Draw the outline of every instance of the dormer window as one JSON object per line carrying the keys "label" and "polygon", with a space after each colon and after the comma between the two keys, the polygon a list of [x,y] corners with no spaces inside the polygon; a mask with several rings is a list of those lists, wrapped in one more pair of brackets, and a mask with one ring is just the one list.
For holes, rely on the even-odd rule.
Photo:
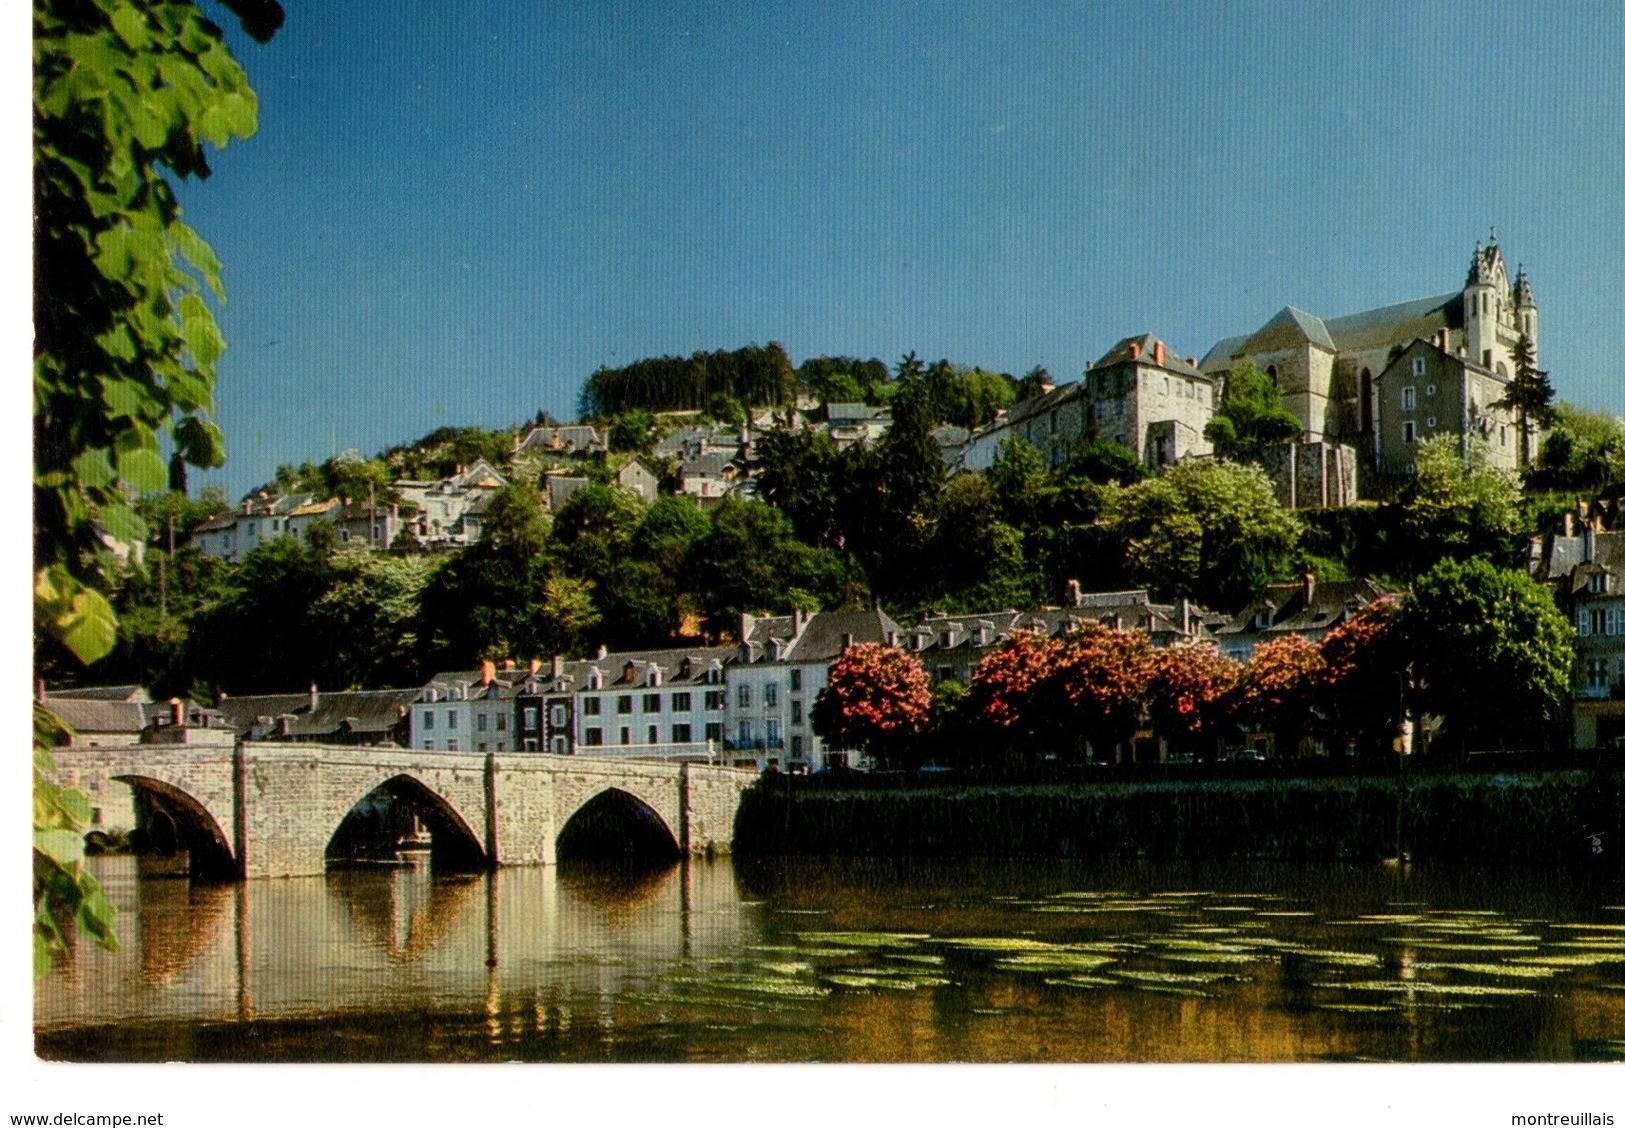
{"label": "dormer window", "polygon": [[589,671],[588,680],[588,687],[593,690],[598,690],[602,688],[602,673],[598,668],[594,667]]}
{"label": "dormer window", "polygon": [[1608,587],[1608,577],[1606,573],[1596,572],[1589,576],[1587,580],[1587,591],[1593,594],[1606,594]]}

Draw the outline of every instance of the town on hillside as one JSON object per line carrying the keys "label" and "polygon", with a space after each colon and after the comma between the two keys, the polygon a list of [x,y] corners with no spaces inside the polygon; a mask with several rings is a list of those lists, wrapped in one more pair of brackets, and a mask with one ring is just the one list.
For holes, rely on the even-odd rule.
{"label": "town on hillside", "polygon": [[[287,467],[233,506],[211,492],[191,499],[178,463],[168,492],[142,502],[154,536],[124,553],[118,644],[90,687],[42,641],[38,698],[72,744],[308,741],[424,750],[697,760],[789,773],[1038,758],[1125,762],[1615,747],[1625,738],[1625,527],[1614,527],[1625,473],[1625,423],[1559,404],[1539,363],[1539,318],[1530,282],[1493,240],[1473,250],[1461,289],[1329,319],[1291,306],[1196,356],[1145,332],[1118,340],[1071,383],[951,365],[820,357],[795,367],[777,344],[601,369],[586,382],[582,419],[496,431],[451,427],[378,455]],[[1461,619],[1493,594],[1515,611],[1471,645]]]}

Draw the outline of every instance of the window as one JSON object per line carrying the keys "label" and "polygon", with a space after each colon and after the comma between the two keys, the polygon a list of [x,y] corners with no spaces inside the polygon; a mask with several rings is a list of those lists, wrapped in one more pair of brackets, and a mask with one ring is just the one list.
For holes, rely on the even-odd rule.
{"label": "window", "polygon": [[707,741],[719,741],[723,740],[723,726],[721,722],[707,722],[705,725],[705,737]]}
{"label": "window", "polygon": [[[533,731],[537,728],[538,710],[534,707],[526,707],[523,711],[523,728],[528,731]],[[555,711],[555,718],[559,717],[557,708]]]}
{"label": "window", "polygon": [[790,722],[793,725],[801,725],[803,720],[802,707],[802,702],[798,699],[792,699],[790,703],[790,709],[791,713]]}
{"label": "window", "polygon": [[456,729],[458,726],[458,711],[454,709],[450,709],[447,713],[447,729]]}
{"label": "window", "polygon": [[[563,729],[568,724],[568,710],[565,704],[561,703],[557,703],[552,706],[551,713],[552,726]],[[532,722],[529,727],[534,727]]]}
{"label": "window", "polygon": [[582,710],[584,715],[591,716],[597,716],[601,714],[601,698],[594,696],[590,696],[582,698]]}
{"label": "window", "polygon": [[627,746],[631,744],[631,731],[630,727],[624,726],[619,729],[619,741],[622,746]]}
{"label": "window", "polygon": [[1407,420],[1402,424],[1403,436],[1404,443],[1411,443],[1415,442],[1416,428],[1415,422]]}
{"label": "window", "polygon": [[1436,385],[1430,384],[1426,388],[1426,395],[1431,398],[1436,394]]}
{"label": "window", "polygon": [[780,730],[779,721],[775,718],[768,718],[765,723],[765,736],[769,746],[778,746],[780,739]]}
{"label": "window", "polygon": [[1606,633],[1606,621],[1604,611],[1600,609],[1592,609],[1589,614],[1589,633],[1593,635],[1602,635]]}
{"label": "window", "polygon": [[799,757],[804,754],[804,738],[798,734],[791,737],[791,750],[792,756]]}
{"label": "window", "polygon": [[459,750],[459,741],[455,739],[450,739],[447,743],[447,750],[455,752]]}
{"label": "window", "polygon": [[487,731],[488,723],[488,717],[486,713],[482,712],[477,714],[476,719],[476,731],[483,732]]}
{"label": "window", "polygon": [[426,731],[434,729],[434,724],[435,714],[433,710],[427,710],[422,713],[423,721],[423,727]]}
{"label": "window", "polygon": [[[557,736],[553,738],[552,747],[553,753],[557,755],[563,755],[568,754],[568,745],[566,737],[562,736]],[[533,740],[526,740],[526,751],[536,751],[536,742]]]}
{"label": "window", "polygon": [[1436,417],[1432,416],[1427,416],[1426,424],[1429,430],[1435,429],[1437,425]]}
{"label": "window", "polygon": [[685,723],[673,724],[672,731],[672,742],[680,744],[692,743],[692,730],[690,725]]}
{"label": "window", "polygon": [[1585,610],[1581,609],[1576,611],[1576,627],[1579,635],[1584,636],[1589,635],[1589,618]]}
{"label": "window", "polygon": [[584,733],[584,741],[587,746],[599,746],[603,745],[603,732],[602,728],[596,727],[588,727]]}
{"label": "window", "polygon": [[508,728],[507,719],[509,718],[505,712],[496,714],[496,730],[499,732],[506,732]]}
{"label": "window", "polygon": [[659,729],[657,725],[650,725],[647,730],[648,744],[655,745],[660,743],[659,734]]}
{"label": "window", "polygon": [[632,713],[633,709],[633,697],[630,695],[618,695],[616,703],[616,711],[618,715],[628,715]]}
{"label": "window", "polygon": [[1416,405],[1416,391],[1413,385],[1402,388],[1402,409],[1407,411],[1414,410]]}
{"label": "window", "polygon": [[752,733],[751,722],[748,720],[742,720],[738,722],[738,741],[742,746],[749,745],[752,739]]}
{"label": "window", "polygon": [[749,708],[751,704],[751,688],[749,684],[742,684],[737,687],[736,700],[739,708]]}
{"label": "window", "polygon": [[435,744],[433,740],[425,740],[423,747],[426,750],[435,750]]}
{"label": "window", "polygon": [[478,744],[477,751],[484,752],[488,751],[488,747],[487,742],[481,740]]}
{"label": "window", "polygon": [[725,691],[719,690],[710,690],[705,692],[704,707],[707,711],[719,711],[725,708]]}
{"label": "window", "polygon": [[763,704],[765,708],[777,708],[777,683],[769,682],[764,685]]}
{"label": "window", "polygon": [[790,691],[793,693],[802,691],[802,670],[798,669],[792,669],[789,674],[790,682]]}
{"label": "window", "polygon": [[1412,375],[1418,377],[1426,375],[1426,361],[1424,357],[1415,357],[1412,361]]}
{"label": "window", "polygon": [[1608,664],[1606,658],[1592,658],[1588,660],[1587,677],[1587,683],[1590,688],[1599,689],[1606,688],[1608,684]]}
{"label": "window", "polygon": [[662,701],[660,694],[643,694],[642,712],[647,713],[661,713]]}
{"label": "window", "polygon": [[692,712],[692,695],[688,692],[677,692],[672,695],[671,707],[673,712]]}
{"label": "window", "polygon": [[1602,594],[1607,592],[1607,574],[1599,572],[1589,576],[1587,580],[1587,590],[1592,593],[1597,594]]}

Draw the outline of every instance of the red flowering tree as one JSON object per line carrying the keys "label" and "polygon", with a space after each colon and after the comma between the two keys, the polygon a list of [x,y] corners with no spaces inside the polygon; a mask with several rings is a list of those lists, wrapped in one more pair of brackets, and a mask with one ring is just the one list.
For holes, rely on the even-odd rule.
{"label": "red flowering tree", "polygon": [[1208,644],[1173,646],[1154,652],[1144,703],[1151,723],[1174,748],[1189,752],[1199,760],[1208,760],[1216,750],[1218,736],[1232,723],[1232,696],[1243,667]]}
{"label": "red flowering tree", "polygon": [[1321,707],[1333,732],[1354,742],[1357,753],[1376,756],[1391,749],[1404,717],[1408,697],[1410,657],[1402,622],[1402,601],[1396,597],[1384,597],[1362,608],[1327,632],[1319,644],[1325,668],[1321,684]]}
{"label": "red flowering tree", "polygon": [[814,703],[810,716],[813,731],[833,748],[863,748],[889,765],[904,758],[930,719],[932,701],[929,679],[918,660],[903,649],[877,644],[851,645],[830,667],[827,684]]}
{"label": "red flowering tree", "polygon": [[1275,734],[1278,753],[1288,757],[1295,757],[1313,716],[1313,707],[1325,670],[1325,663],[1317,646],[1301,636],[1289,634],[1257,645],[1250,661],[1243,668],[1235,690],[1238,718],[1254,729],[1271,731]]}
{"label": "red flowering tree", "polygon": [[973,673],[965,705],[968,715],[976,717],[981,724],[1015,737],[1031,736],[1032,700],[1036,689],[1054,672],[1062,644],[1035,633],[1019,632],[1013,634],[1006,642],[980,660]]}
{"label": "red flowering tree", "polygon": [[1042,685],[1037,702],[1042,726],[1064,748],[1079,748],[1079,735],[1088,741],[1096,757],[1115,761],[1119,746],[1131,742],[1140,720],[1143,689],[1154,665],[1154,653],[1146,635],[1138,630],[1118,630],[1087,622],[1062,643],[1055,661],[1055,670]]}

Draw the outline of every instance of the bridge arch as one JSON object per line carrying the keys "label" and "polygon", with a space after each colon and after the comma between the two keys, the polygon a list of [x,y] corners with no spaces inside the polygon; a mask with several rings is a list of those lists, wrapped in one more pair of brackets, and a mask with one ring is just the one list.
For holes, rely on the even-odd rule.
{"label": "bridge arch", "polygon": [[131,787],[136,797],[137,825],[135,829],[138,846],[166,853],[185,848],[189,857],[188,865],[191,876],[199,878],[222,879],[238,876],[240,868],[229,838],[212,812],[194,796],[174,784],[147,775],[121,774],[110,778]]}
{"label": "bridge arch", "polygon": [[430,833],[430,863],[438,869],[463,871],[489,868],[489,859],[482,841],[451,800],[414,775],[403,771],[379,782],[343,809],[325,847],[324,859],[328,865],[384,849],[392,856],[403,829],[411,829],[391,820],[391,811],[398,815],[409,811]]}
{"label": "bridge arch", "polygon": [[616,787],[605,787],[583,802],[562,825],[555,840],[555,855],[560,862],[592,860],[605,860],[668,863],[679,859],[682,852],[677,836],[667,821],[652,804],[629,791]]}

